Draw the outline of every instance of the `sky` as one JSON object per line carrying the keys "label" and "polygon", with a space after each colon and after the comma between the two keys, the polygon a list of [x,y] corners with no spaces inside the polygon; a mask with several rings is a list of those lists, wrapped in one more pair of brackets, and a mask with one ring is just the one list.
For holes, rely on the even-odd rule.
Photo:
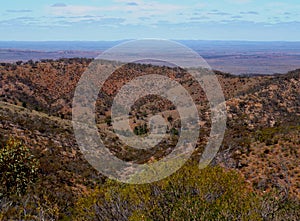
{"label": "sky", "polygon": [[93,41],[131,39],[152,38],[198,40],[236,40],[259,41],[300,41],[300,0],[271,1],[265,0],[212,0],[208,1],[194,0],[179,1],[175,0],[148,1],[144,0],[59,0],[55,1],[46,0],[38,1],[10,0],[3,3],[0,9],[0,41]]}

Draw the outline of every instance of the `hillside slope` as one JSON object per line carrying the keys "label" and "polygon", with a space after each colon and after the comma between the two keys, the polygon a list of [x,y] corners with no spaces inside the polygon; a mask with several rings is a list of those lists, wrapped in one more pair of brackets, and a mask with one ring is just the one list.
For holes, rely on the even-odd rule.
{"label": "hillside slope", "polygon": [[[71,208],[77,196],[103,182],[105,178],[89,165],[80,152],[75,139],[71,122],[72,100],[77,82],[90,63],[90,59],[64,59],[56,61],[30,62],[17,64],[0,64],[0,136],[2,144],[11,136],[21,139],[25,144],[31,148],[35,156],[40,160],[39,181],[37,188],[41,194],[45,192],[55,202],[59,205],[63,205],[67,202]],[[273,188],[277,188],[282,192],[288,192],[290,196],[300,199],[300,96],[300,69],[283,75],[245,77],[216,72],[225,96],[228,116],[226,133],[220,150],[213,164],[219,164],[225,167],[239,171],[252,186],[258,191],[268,191]],[[150,117],[156,113],[161,113],[168,123],[168,136],[156,147],[146,151],[137,151],[129,148],[118,140],[110,123],[110,106],[115,95],[121,87],[132,79],[145,73],[164,74],[178,81],[191,93],[200,113],[201,123],[201,134],[199,138],[196,153],[193,157],[197,159],[205,146],[210,130],[210,113],[205,95],[194,80],[183,69],[134,64],[129,64],[118,70],[109,78],[99,96],[97,110],[97,123],[100,134],[105,143],[116,156],[127,161],[142,163],[157,160],[170,153],[176,144],[180,130],[180,121],[178,114],[173,105],[165,100],[154,97],[147,97],[138,101],[132,109],[131,124],[133,129],[140,130],[141,126],[145,125]]]}

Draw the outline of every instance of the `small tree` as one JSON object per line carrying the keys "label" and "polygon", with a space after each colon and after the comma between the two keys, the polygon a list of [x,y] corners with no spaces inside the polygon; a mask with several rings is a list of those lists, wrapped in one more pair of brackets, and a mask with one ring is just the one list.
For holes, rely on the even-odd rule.
{"label": "small tree", "polygon": [[112,121],[111,116],[107,116],[105,119],[105,124],[106,122],[107,126],[112,126]]}
{"label": "small tree", "polygon": [[4,147],[0,149],[0,180],[1,190],[0,195],[23,194],[25,193],[28,185],[33,183],[37,177],[37,173],[39,165],[38,160],[34,158],[34,157],[31,153],[29,148],[22,144],[21,142],[14,139],[10,138]]}
{"label": "small tree", "polygon": [[141,136],[147,134],[148,132],[147,124],[143,124],[143,125],[136,126],[134,129],[134,133],[139,136]]}

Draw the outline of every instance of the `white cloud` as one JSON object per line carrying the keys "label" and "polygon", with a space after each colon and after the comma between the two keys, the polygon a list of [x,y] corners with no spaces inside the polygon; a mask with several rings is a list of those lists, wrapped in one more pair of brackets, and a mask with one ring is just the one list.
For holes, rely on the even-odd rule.
{"label": "white cloud", "polygon": [[247,15],[259,15],[259,13],[255,11],[247,11],[245,12],[240,12],[240,14]]}
{"label": "white cloud", "polygon": [[[178,12],[180,12],[186,9],[186,6],[184,6],[173,4],[168,4],[151,1],[144,2],[140,0],[117,0],[113,5],[100,7],[96,6],[78,5],[67,5],[64,7],[47,7],[47,12],[54,17],[63,16],[68,17],[65,22],[77,22],[87,20],[89,20],[83,16],[92,16],[104,18],[111,17],[116,17],[120,18],[124,20],[123,24],[146,25],[150,25],[154,22],[163,19],[169,20],[173,22],[182,19],[177,16]],[[151,19],[139,19],[142,17],[148,17]],[[79,18],[77,19],[74,18],[70,19],[71,16]],[[96,18],[91,18],[96,20]]]}
{"label": "white cloud", "polygon": [[22,9],[18,10],[6,10],[6,12],[11,13],[28,13],[33,11],[31,10],[25,9]]}
{"label": "white cloud", "polygon": [[[172,4],[167,4],[156,2],[145,2],[138,0],[133,1],[131,0],[116,0],[114,5],[110,6],[102,7],[91,6],[81,5],[66,5],[59,3],[53,5],[48,9],[52,14],[57,15],[62,15],[66,14],[73,15],[84,15],[94,13],[109,13],[120,12],[122,13],[131,11],[132,12],[138,13],[141,15],[151,11],[152,13],[157,14],[164,14],[185,9],[185,6],[178,5]],[[126,3],[125,5],[120,3]]]}
{"label": "white cloud", "polygon": [[61,7],[52,7],[48,8],[49,12],[54,15],[75,15],[80,16],[85,15],[91,12],[99,11],[100,9],[100,8],[89,6],[85,6],[71,5],[67,5],[69,6]]}
{"label": "white cloud", "polygon": [[52,7],[66,7],[67,5],[63,3],[56,3],[51,6]]}

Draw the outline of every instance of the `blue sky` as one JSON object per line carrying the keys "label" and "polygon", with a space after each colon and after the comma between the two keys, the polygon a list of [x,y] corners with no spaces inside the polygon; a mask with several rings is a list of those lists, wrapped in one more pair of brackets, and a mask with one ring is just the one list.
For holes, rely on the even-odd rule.
{"label": "blue sky", "polygon": [[170,0],[153,1],[139,0],[80,0],[62,0],[54,1],[47,0],[37,1],[11,0],[2,5],[0,12],[0,40],[24,40],[28,41],[63,40],[109,40],[151,38],[176,39],[221,40],[282,41],[300,41],[300,0],[274,1],[260,0],[213,0],[209,1],[193,0],[182,1]]}

